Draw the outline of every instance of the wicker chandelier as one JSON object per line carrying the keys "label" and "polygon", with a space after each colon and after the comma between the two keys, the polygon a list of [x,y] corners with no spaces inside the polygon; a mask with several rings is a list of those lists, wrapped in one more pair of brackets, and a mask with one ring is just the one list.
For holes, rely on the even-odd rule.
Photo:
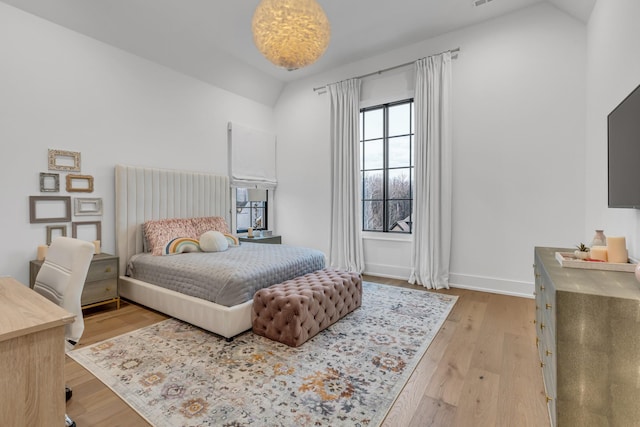
{"label": "wicker chandelier", "polygon": [[270,61],[276,65],[290,70],[294,70],[314,63],[325,51],[328,45],[330,37],[330,26],[327,18],[321,6],[314,0],[261,0],[254,13],[252,21],[252,26],[254,42],[260,52]]}

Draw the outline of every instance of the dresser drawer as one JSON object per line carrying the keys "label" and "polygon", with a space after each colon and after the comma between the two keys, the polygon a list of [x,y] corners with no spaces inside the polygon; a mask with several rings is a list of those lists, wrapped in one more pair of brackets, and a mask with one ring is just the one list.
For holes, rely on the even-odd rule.
{"label": "dresser drawer", "polygon": [[85,283],[81,299],[81,303],[83,306],[107,300],[118,298],[117,278],[114,279],[110,279],[88,282]]}
{"label": "dresser drawer", "polygon": [[117,259],[108,259],[106,260],[94,260],[91,265],[87,274],[86,282],[100,281],[103,280],[117,278],[118,270],[118,263]]}

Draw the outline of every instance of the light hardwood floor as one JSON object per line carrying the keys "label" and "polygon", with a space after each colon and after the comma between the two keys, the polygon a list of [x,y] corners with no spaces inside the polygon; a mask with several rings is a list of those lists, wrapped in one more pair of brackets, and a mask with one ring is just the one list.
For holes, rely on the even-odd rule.
{"label": "light hardwood floor", "polygon": [[[383,427],[449,426],[474,427],[486,426],[543,427],[549,426],[542,376],[535,343],[535,305],[534,300],[458,289],[436,291],[458,296],[458,301],[387,416]],[[66,382],[73,390],[73,397],[67,404],[67,412],[80,427],[150,426],[150,425],[102,383],[73,360],[67,357],[65,371]],[[85,346],[164,320],[166,316],[125,301],[117,311],[115,305],[85,311],[85,331],[79,346]],[[366,276],[364,280],[419,289],[425,289],[397,280]]]}

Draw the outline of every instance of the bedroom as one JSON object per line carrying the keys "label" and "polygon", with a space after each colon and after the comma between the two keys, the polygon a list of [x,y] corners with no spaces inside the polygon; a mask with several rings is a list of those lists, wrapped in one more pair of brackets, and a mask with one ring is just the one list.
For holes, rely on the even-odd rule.
{"label": "bedroom", "polygon": [[[345,66],[286,85],[279,97],[258,101],[203,82],[43,20],[0,2],[1,50],[3,54],[0,129],[4,149],[3,186],[3,235],[11,244],[3,245],[0,271],[28,284],[28,262],[44,239],[42,227],[28,224],[27,196],[36,194],[38,173],[46,169],[46,148],[81,151],[83,171],[95,176],[95,194],[103,197],[105,212],[102,221],[103,251],[114,253],[113,164],[121,163],[195,170],[226,171],[226,122],[235,120],[279,135],[278,200],[272,226],[290,244],[310,246],[327,252],[329,155],[327,99],[310,88],[393,65],[460,45],[462,53],[454,64],[456,140],[454,184],[454,227],[452,261],[452,285],[529,296],[532,292],[532,247],[537,246],[567,246],[590,239],[597,227],[611,234],[626,235],[631,255],[640,255],[637,233],[639,221],[636,211],[606,209],[606,114],[638,84],[640,61],[635,22],[640,13],[638,2],[597,0],[588,23],[582,22],[547,2]],[[367,272],[395,277],[407,277],[409,244],[403,242],[366,239]],[[363,91],[372,101],[396,93],[404,78],[401,74],[387,74],[367,82]],[[246,86],[253,76],[238,76]]]}

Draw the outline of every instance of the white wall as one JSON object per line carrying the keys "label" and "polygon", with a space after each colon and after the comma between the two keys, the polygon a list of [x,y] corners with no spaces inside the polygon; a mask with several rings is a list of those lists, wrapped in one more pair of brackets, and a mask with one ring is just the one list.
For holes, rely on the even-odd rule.
{"label": "white wall", "polygon": [[[227,174],[226,123],[232,120],[259,129],[275,132],[275,117],[272,108],[222,90],[35,17],[0,2],[0,137],[2,152],[0,199],[2,206],[1,234],[4,242],[0,250],[0,275],[10,275],[28,284],[28,261],[36,257],[36,247],[46,241],[46,224],[29,224],[28,195],[69,195],[73,197],[102,197],[104,202],[103,217],[74,217],[74,221],[102,220],[103,251],[114,253],[114,165],[118,163],[167,168],[181,168]],[[47,172],[47,148],[81,151],[81,173],[95,177],[94,193],[67,193],[64,189],[65,173],[61,173],[62,192],[40,194],[39,189],[39,172]],[[71,235],[71,224],[67,223],[67,233]]]}
{"label": "white wall", "polygon": [[[586,25],[546,3],[504,17],[356,63],[286,86],[276,107],[278,142],[278,168],[279,182],[276,225],[288,243],[315,246],[328,252],[330,188],[329,100],[327,95],[316,95],[313,87],[382,69],[455,47],[461,47],[459,58],[453,62],[454,114],[454,187],[451,283],[458,286],[524,295],[532,293],[532,262],[534,246],[571,246],[584,239],[585,176]],[[409,276],[410,244],[406,241],[365,239],[366,272],[405,278]],[[362,104],[405,98],[414,86],[410,71],[400,70],[364,80],[362,91]]]}
{"label": "white wall", "polygon": [[[607,115],[634,89],[640,84],[640,27],[637,22],[640,15],[640,3],[636,0],[598,0],[591,15],[588,27],[588,69],[587,112],[586,183],[588,188],[585,233],[592,236],[595,228],[602,228],[608,236],[626,236],[630,255],[640,258],[640,210],[630,209],[607,209]],[[639,185],[637,182],[628,185]]]}

